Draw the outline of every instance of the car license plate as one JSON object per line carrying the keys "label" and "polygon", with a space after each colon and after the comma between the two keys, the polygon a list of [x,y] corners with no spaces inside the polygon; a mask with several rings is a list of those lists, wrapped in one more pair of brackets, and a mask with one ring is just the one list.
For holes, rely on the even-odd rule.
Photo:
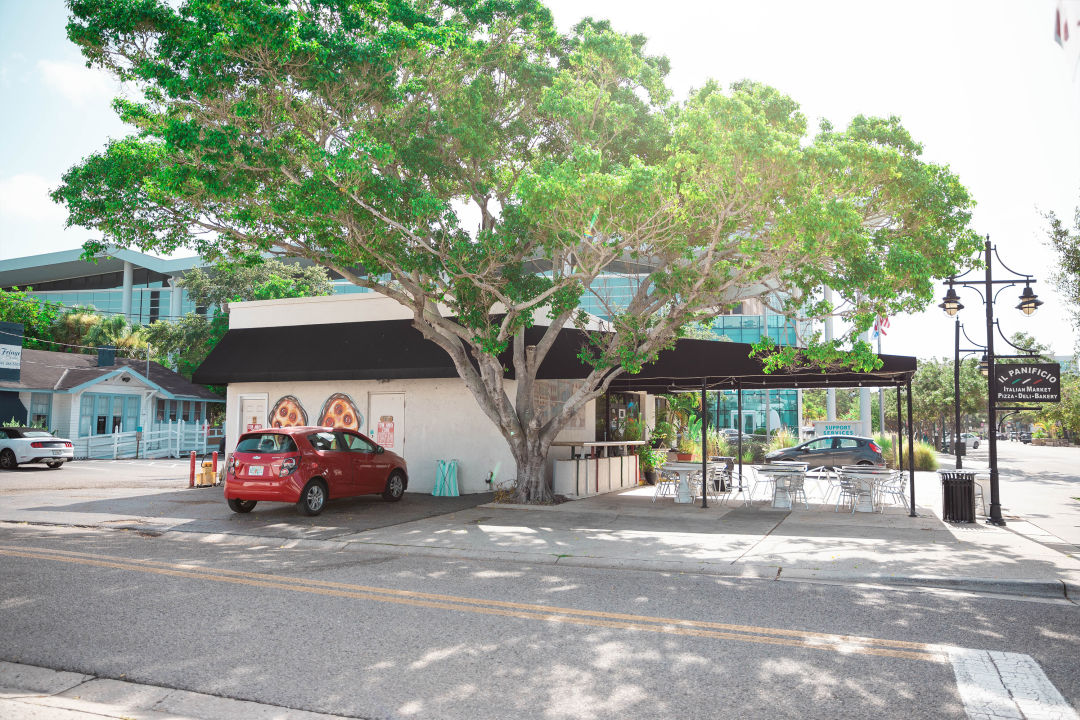
{"label": "car license plate", "polygon": [[62,451],[60,450],[53,450],[52,453],[54,456],[58,456],[62,455]]}
{"label": "car license plate", "polygon": [[249,467],[248,475],[253,476],[263,476],[264,467],[260,465],[254,465]]}

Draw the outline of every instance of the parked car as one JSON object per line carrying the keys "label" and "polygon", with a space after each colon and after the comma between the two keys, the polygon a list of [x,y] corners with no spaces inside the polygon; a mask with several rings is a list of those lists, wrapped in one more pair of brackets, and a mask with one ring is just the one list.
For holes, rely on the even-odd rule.
{"label": "parked car", "polygon": [[1032,442],[1032,434],[1029,432],[1022,432],[1018,434],[1018,439],[1023,443],[1028,444]]}
{"label": "parked car", "polygon": [[881,449],[871,438],[847,435],[839,435],[814,439],[795,446],[774,451],[765,455],[766,462],[790,461],[805,462],[811,467],[837,467],[845,465],[874,465],[881,466],[885,464]]}
{"label": "parked car", "polygon": [[961,433],[961,440],[964,442],[967,449],[978,449],[980,445],[980,437],[972,433]]}
{"label": "parked car", "polygon": [[998,440],[1006,440],[1008,436],[1006,432],[1002,431],[998,431],[996,435]]}
{"label": "parked car", "polygon": [[[740,431],[734,428],[724,428],[719,431],[729,444],[736,444],[739,440]],[[765,440],[764,436],[758,435],[757,436],[745,433],[742,433],[742,442],[745,444],[749,442],[761,442]]]}
{"label": "parked car", "polygon": [[249,513],[259,501],[295,503],[300,514],[313,516],[322,512],[328,500],[370,494],[380,494],[388,501],[399,501],[407,488],[408,474],[405,459],[385,449],[364,435],[352,430],[323,427],[283,427],[253,431],[242,434],[226,468],[224,493],[230,509],[238,513]]}
{"label": "parked car", "polygon": [[73,443],[69,439],[58,438],[43,429],[27,427],[0,427],[0,469],[15,469],[19,464],[30,463],[44,463],[51,469],[58,469],[66,462],[74,459]]}

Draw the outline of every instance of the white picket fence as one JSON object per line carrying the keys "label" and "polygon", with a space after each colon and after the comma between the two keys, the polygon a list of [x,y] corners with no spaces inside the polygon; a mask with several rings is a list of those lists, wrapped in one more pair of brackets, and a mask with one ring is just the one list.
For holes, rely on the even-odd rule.
{"label": "white picket fence", "polygon": [[120,432],[73,439],[75,459],[111,459],[180,457],[194,451],[201,455],[217,449],[220,438],[220,429],[211,427],[204,423],[177,422],[155,426],[149,431],[144,431],[140,440],[137,432]]}

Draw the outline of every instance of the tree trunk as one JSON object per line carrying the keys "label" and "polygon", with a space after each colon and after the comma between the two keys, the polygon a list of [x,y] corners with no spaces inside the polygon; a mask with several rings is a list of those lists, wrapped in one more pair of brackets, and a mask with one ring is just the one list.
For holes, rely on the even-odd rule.
{"label": "tree trunk", "polygon": [[516,501],[524,503],[549,503],[553,501],[554,495],[551,487],[546,478],[546,462],[548,447],[535,439],[531,438],[522,444],[527,446],[522,453],[515,452],[517,475],[516,490],[517,488]]}

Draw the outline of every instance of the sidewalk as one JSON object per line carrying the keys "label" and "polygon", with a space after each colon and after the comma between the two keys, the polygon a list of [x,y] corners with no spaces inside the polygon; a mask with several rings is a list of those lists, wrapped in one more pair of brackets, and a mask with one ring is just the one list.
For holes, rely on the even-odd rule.
{"label": "sidewalk", "polygon": [[667,498],[652,502],[652,487],[546,507],[484,505],[456,513],[340,538],[349,545],[374,544],[419,552],[505,558],[521,562],[701,573],[723,576],[935,587],[982,592],[1080,600],[1080,552],[1028,523],[1013,518],[1004,529],[983,523],[948,525],[939,519],[940,492],[935,473],[917,473],[917,514],[913,519],[899,506],[878,514],[834,512],[833,505],[811,504],[809,509],[773,510],[759,500],[752,507],[677,505]]}
{"label": "sidewalk", "polygon": [[82,674],[0,661],[0,718],[18,718],[22,720],[81,720],[91,718],[113,718],[129,720],[271,720],[334,720],[339,716],[334,716],[179,690],[101,678]]}
{"label": "sidewalk", "polygon": [[746,508],[736,501],[727,506],[676,505],[670,497],[652,502],[652,486],[550,506],[477,505],[483,498],[435,498],[413,494],[391,507],[377,499],[333,502],[318,518],[300,518],[290,506],[270,505],[243,516],[227,511],[219,489],[154,491],[119,488],[80,490],[77,503],[68,491],[5,497],[0,509],[0,522],[136,530],[149,534],[233,544],[263,544],[271,536],[282,546],[320,547],[330,551],[379,552],[521,563],[705,574],[729,577],[927,587],[1078,601],[1080,597],[1080,549],[1020,519],[1010,518],[1005,528],[979,523],[951,525],[939,520],[940,487],[936,473],[917,473],[917,518],[896,506],[876,514],[835,512],[832,505],[813,504],[824,493],[808,482],[810,509],[772,510],[763,499]]}

